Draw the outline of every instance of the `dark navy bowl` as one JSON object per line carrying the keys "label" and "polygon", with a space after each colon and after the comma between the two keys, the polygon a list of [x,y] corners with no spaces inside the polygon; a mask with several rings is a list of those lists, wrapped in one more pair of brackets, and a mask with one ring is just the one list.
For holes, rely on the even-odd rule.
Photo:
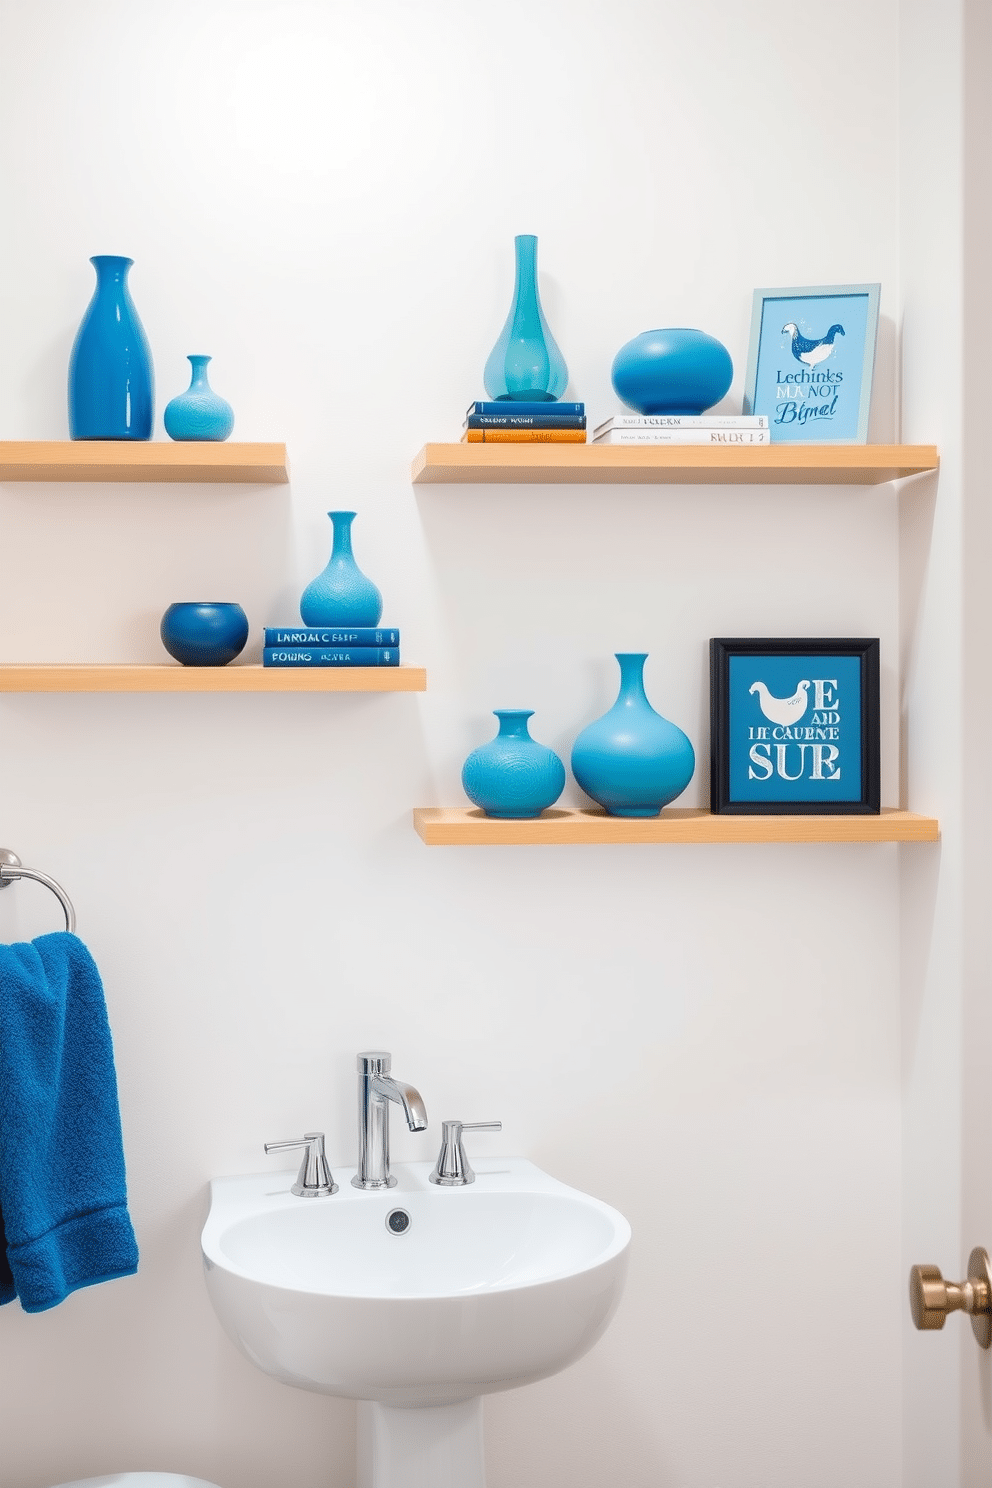
{"label": "dark navy bowl", "polygon": [[163,644],[170,655],[185,666],[223,666],[233,660],[244,648],[249,635],[249,622],[241,606],[232,602],[177,602],[169,606],[162,618],[160,632]]}

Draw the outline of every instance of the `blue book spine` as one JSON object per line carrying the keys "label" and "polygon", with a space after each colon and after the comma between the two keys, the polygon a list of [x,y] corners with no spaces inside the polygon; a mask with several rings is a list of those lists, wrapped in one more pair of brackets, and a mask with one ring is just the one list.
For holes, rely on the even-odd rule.
{"label": "blue book spine", "polygon": [[357,646],[388,647],[397,648],[400,642],[399,629],[379,628],[291,628],[264,628],[264,647],[324,647],[345,648]]}
{"label": "blue book spine", "polygon": [[474,401],[467,410],[466,416],[512,413],[516,415],[538,414],[585,415],[585,406],[583,402],[562,402],[558,401],[532,402],[512,400],[501,400],[497,401]]}
{"label": "blue book spine", "polygon": [[492,427],[557,428],[584,429],[586,425],[585,415],[557,414],[514,414],[481,414],[469,415],[465,421],[466,428],[488,428]]}
{"label": "blue book spine", "polygon": [[293,646],[289,647],[266,647],[263,651],[263,666],[283,668],[302,667],[370,667],[399,665],[399,649],[391,647],[305,647]]}

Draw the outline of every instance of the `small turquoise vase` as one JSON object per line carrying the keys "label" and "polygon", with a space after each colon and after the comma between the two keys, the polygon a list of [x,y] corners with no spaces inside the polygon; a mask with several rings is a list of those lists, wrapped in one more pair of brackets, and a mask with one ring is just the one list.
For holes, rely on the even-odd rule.
{"label": "small turquoise vase", "polygon": [[96,289],[82,321],[70,354],[68,381],[68,406],[70,437],[75,440],[147,440],[151,437],[153,417],[153,372],[150,348],[127,286],[127,276],[133,260],[126,257],[103,255],[90,258],[97,275]]}
{"label": "small turquoise vase", "polygon": [[496,738],[473,751],[466,760],[462,772],[462,784],[470,800],[490,817],[511,820],[536,818],[558,799],[564,789],[566,774],[563,763],[553,751],[534,740],[529,734],[528,721],[534,710],[493,710],[500,724]]}
{"label": "small turquoise vase", "polygon": [[624,345],[617,354],[612,365],[611,374],[614,389],[623,402],[643,415],[699,415],[722,399],[729,389],[733,378],[733,364],[729,352],[717,339],[700,330],[685,328],[647,330]]}
{"label": "small turquoise vase", "polygon": [[351,525],[357,513],[348,511],[330,511],[328,515],[333,525],[332,553],[326,568],[304,589],[300,603],[300,611],[304,624],[309,627],[373,627],[378,625],[382,612],[382,597],[378,588],[358,567],[352,554]]}
{"label": "small turquoise vase", "polygon": [[188,389],[171,400],[164,410],[164,423],[167,434],[175,441],[224,441],[230,436],[234,425],[234,414],[230,404],[210,388],[206,368],[212,357],[205,355],[188,355],[192,370],[191,382]]}
{"label": "small turquoise vase", "polygon": [[572,771],[579,786],[611,815],[626,817],[654,817],[686,788],[694,773],[695,755],[688,737],[676,726],[656,713],[647,699],[642,679],[646,653],[617,653],[621,676],[619,696],[613,707],[603,717],[586,727],[575,740],[571,758]]}
{"label": "small turquoise vase", "polygon": [[568,369],[548,326],[540,302],[537,283],[537,238],[533,235],[520,235],[515,238],[515,282],[513,302],[505,325],[487,361],[484,372],[484,387],[493,400],[552,401],[559,399],[567,387]]}

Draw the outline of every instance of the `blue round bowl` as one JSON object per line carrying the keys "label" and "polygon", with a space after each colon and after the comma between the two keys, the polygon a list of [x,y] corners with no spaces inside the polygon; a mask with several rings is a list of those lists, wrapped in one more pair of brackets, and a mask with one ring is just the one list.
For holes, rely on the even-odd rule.
{"label": "blue round bowl", "polygon": [[624,345],[614,359],[610,375],[614,389],[623,402],[643,415],[699,415],[722,399],[729,389],[733,378],[733,363],[728,351],[717,339],[699,330],[687,328],[670,328],[646,331]]}
{"label": "blue round bowl", "polygon": [[164,647],[173,658],[187,666],[224,666],[241,653],[248,639],[249,623],[246,614],[239,604],[231,602],[178,602],[170,605],[162,617],[160,633]]}

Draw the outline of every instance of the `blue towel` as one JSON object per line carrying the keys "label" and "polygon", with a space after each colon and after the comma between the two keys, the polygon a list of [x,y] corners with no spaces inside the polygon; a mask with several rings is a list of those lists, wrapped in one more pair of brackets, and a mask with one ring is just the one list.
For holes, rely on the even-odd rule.
{"label": "blue towel", "polygon": [[72,934],[59,932],[25,943],[0,946],[0,1305],[18,1297],[25,1312],[40,1312],[55,1306],[76,1289],[136,1272],[139,1255],[127,1207],[122,1139],[111,1037],[100,976],[87,948]]}

